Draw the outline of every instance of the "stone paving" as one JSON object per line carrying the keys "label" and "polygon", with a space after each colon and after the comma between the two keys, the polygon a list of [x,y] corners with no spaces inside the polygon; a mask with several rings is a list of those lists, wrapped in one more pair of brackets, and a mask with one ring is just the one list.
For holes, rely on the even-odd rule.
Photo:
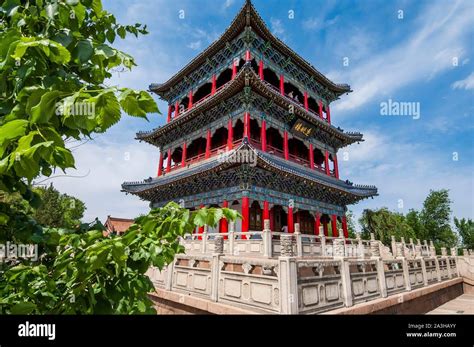
{"label": "stone paving", "polygon": [[460,296],[450,301],[449,301],[435,309],[426,314],[474,314],[474,294],[464,294]]}

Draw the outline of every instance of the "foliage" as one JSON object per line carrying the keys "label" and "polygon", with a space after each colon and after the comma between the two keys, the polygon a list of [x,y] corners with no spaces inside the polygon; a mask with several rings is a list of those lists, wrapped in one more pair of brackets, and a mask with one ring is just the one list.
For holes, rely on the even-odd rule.
{"label": "foliage", "polygon": [[460,219],[454,218],[454,223],[457,231],[460,236],[462,242],[461,246],[464,248],[469,249],[474,249],[474,221],[470,219],[465,220],[467,219],[464,218]]}
{"label": "foliage", "polygon": [[147,294],[155,289],[146,273],[151,265],[161,269],[172,260],[177,253],[181,253],[185,250],[179,243],[178,237],[192,232],[198,226],[208,225],[215,226],[222,217],[232,221],[239,216],[237,211],[228,209],[202,209],[193,213],[173,202],[162,208],[153,210],[147,215],[137,218],[134,223],[124,235],[104,239],[100,230],[93,229],[82,234],[70,233],[59,235],[57,231],[52,231],[59,247],[50,264],[46,262],[29,266],[23,264],[10,268],[4,275],[6,281],[0,281],[0,312],[4,313],[99,314],[141,314],[156,313]]}
{"label": "foliage", "polygon": [[41,187],[33,190],[41,196],[41,204],[34,212],[33,216],[40,225],[53,228],[61,228],[72,229],[78,226],[86,208],[84,203],[80,200],[66,194],[62,194],[51,185],[45,188]]}
{"label": "foliage", "polygon": [[[128,34],[138,35],[147,33],[146,28],[139,24],[127,26],[117,24],[114,16],[103,10],[101,0],[35,1],[8,0],[2,2],[0,9],[0,105],[0,190],[11,192],[17,191],[32,204],[37,203],[37,199],[28,186],[28,182],[39,175],[50,176],[55,168],[65,169],[74,167],[74,157],[64,143],[70,138],[79,139],[104,131],[120,120],[122,110],[130,115],[145,118],[147,113],[159,111],[156,104],[148,92],[106,86],[105,82],[112,74],[113,69],[131,69],[135,64],[132,57],[110,46],[118,35],[123,38]],[[80,108],[91,105],[93,112],[86,113]]]}
{"label": "foliage", "polygon": [[394,236],[398,241],[403,236],[406,240],[416,237],[413,230],[407,222],[405,216],[399,213],[391,212],[386,207],[375,210],[365,209],[359,221],[362,227],[362,238],[370,238],[370,234],[374,233],[376,238],[388,246],[391,242],[391,237]]}
{"label": "foliage", "polygon": [[435,246],[438,250],[442,247],[454,247],[457,243],[457,239],[451,228],[450,222],[451,208],[450,206],[451,202],[448,190],[443,189],[438,191],[431,190],[424,202],[422,211],[420,213],[420,219],[422,227],[421,231],[421,235],[418,235],[418,238],[426,240],[432,240]]}

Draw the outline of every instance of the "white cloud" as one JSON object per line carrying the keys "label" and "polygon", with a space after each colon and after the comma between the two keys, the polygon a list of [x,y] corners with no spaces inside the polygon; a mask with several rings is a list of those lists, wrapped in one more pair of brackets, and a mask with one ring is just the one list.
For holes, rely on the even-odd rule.
{"label": "white cloud", "polygon": [[75,196],[85,202],[87,208],[83,221],[91,221],[97,216],[102,222],[108,215],[127,218],[133,218],[148,211],[148,202],[142,201],[137,197],[120,192],[123,181],[136,181],[155,175],[159,156],[158,149],[145,143],[131,142],[111,142],[102,138],[96,142],[90,142],[76,149],[74,153],[76,161],[76,170],[68,170],[67,174],[74,176],[81,176],[89,173],[85,178],[60,177],[50,180],[59,191]]}
{"label": "white cloud", "polygon": [[203,43],[199,40],[192,42],[187,45],[187,47],[193,50],[199,50],[201,48],[202,44]]}
{"label": "white cloud", "polygon": [[380,96],[386,96],[406,85],[423,80],[429,80],[441,72],[453,68],[453,58],[460,58],[465,55],[470,33],[474,25],[473,8],[473,3],[457,1],[448,7],[444,2],[439,2],[423,11],[423,15],[418,18],[418,25],[413,34],[404,41],[390,49],[367,55],[366,62],[347,69],[342,72],[328,74],[331,79],[348,81],[354,91],[335,105],[335,109],[340,111],[354,109],[363,105]]}
{"label": "white cloud", "polygon": [[452,89],[462,89],[469,90],[474,89],[474,72],[471,73],[471,74],[464,79],[463,80],[459,80],[453,83],[452,85]]}
{"label": "white cloud", "polygon": [[[450,190],[450,197],[453,202],[452,207],[453,215],[459,217],[472,218],[474,214],[474,203],[472,197],[474,193],[472,178],[472,163],[462,162],[468,160],[461,152],[458,161],[453,161],[452,153],[448,150],[430,148],[422,143],[410,143],[395,133],[392,138],[376,130],[365,131],[364,137],[366,141],[359,144],[355,144],[344,150],[339,155],[339,163],[341,179],[348,178],[355,183],[364,184],[375,184],[379,189],[379,196],[348,207],[359,217],[364,208],[377,208],[385,206],[394,211],[406,213],[412,208],[419,210],[430,189],[438,190],[445,188]],[[344,151],[347,151],[349,160],[343,161]],[[400,199],[404,202],[401,210],[398,206]]]}
{"label": "white cloud", "polygon": [[226,0],[223,7],[225,8],[223,9],[226,9],[230,7],[234,4],[235,0]]}
{"label": "white cloud", "polygon": [[283,35],[285,32],[283,25],[280,19],[272,18],[270,19],[271,29],[271,30],[274,35]]}

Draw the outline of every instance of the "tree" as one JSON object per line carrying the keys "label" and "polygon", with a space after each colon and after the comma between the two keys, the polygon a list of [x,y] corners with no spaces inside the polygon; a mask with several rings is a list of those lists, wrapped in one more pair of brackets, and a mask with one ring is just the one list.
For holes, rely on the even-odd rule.
{"label": "tree", "polygon": [[38,209],[36,209],[33,215],[37,222],[43,226],[55,228],[62,228],[71,229],[77,227],[81,222],[85,209],[85,204],[80,200],[66,194],[62,194],[51,185],[46,188],[36,188],[33,190],[41,196],[41,204]]}
{"label": "tree", "polygon": [[433,241],[435,246],[438,250],[442,247],[450,248],[456,245],[457,239],[451,228],[450,224],[451,206],[450,208],[451,201],[449,198],[449,191],[445,189],[437,191],[431,190],[424,202],[422,211],[420,213],[420,219],[422,227],[422,234],[420,238]]}
{"label": "tree", "polygon": [[386,245],[390,245],[392,236],[399,240],[403,237],[407,240],[415,237],[413,230],[407,222],[405,218],[402,214],[389,211],[386,207],[375,210],[368,209],[364,210],[359,221],[362,227],[362,236],[368,239],[373,232],[376,238]]}
{"label": "tree", "polygon": [[454,223],[457,231],[461,238],[462,242],[462,247],[468,249],[474,249],[474,221],[470,219],[464,219],[466,218],[458,219],[454,216]]}
{"label": "tree", "polygon": [[[120,120],[122,111],[129,115],[146,119],[148,113],[159,113],[156,103],[147,92],[105,85],[114,69],[131,69],[135,64],[131,56],[111,46],[118,36],[146,34],[146,28],[140,24],[122,26],[117,23],[115,17],[103,9],[100,0],[68,0],[64,1],[32,0],[7,0],[0,3],[0,119],[0,190],[7,194],[19,194],[33,209],[41,205],[39,194],[31,189],[31,181],[41,175],[49,176],[57,169],[66,170],[74,167],[74,156],[65,144],[71,139],[80,140],[105,131]],[[22,259],[0,264],[0,312],[5,313],[150,313],[154,310],[147,294],[153,287],[145,272],[151,264],[160,269],[182,250],[176,239],[197,225],[213,224],[222,217],[232,219],[237,217],[237,212],[225,209],[213,209],[191,213],[174,205],[151,211],[148,216],[139,217],[126,235],[103,239],[99,225],[82,225],[70,232],[42,227],[24,210],[3,200],[0,204],[0,239],[26,243],[36,242],[42,255],[38,264]],[[70,214],[67,218],[73,219],[78,215]]]}
{"label": "tree", "polygon": [[146,273],[151,265],[160,269],[173,260],[176,254],[185,251],[177,237],[190,233],[198,226],[208,225],[215,226],[222,217],[233,220],[238,216],[237,211],[228,209],[203,209],[191,212],[175,203],[171,203],[163,208],[152,210],[148,215],[137,218],[126,234],[119,236],[104,238],[101,231],[94,226],[82,233],[59,233],[55,230],[48,230],[46,236],[56,238],[58,247],[53,253],[51,263],[15,266],[6,271],[0,284],[0,313],[17,314],[33,313],[38,314],[133,314],[154,313],[153,304],[147,295],[155,288]]}
{"label": "tree", "polygon": [[412,209],[407,213],[406,217],[406,221],[413,231],[416,238],[422,240],[426,239],[425,236],[425,232],[424,232],[422,223],[420,219],[420,212],[413,209]]}

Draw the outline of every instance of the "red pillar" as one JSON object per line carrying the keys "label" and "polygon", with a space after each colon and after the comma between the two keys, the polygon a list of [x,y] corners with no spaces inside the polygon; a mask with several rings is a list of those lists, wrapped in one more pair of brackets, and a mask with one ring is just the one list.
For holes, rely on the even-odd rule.
{"label": "red pillar", "polygon": [[264,80],[264,72],[263,74],[264,67],[264,63],[262,58],[259,62],[259,76],[261,80]]}
{"label": "red pillar", "polygon": [[331,225],[332,227],[332,236],[334,237],[338,237],[339,235],[339,233],[337,229],[337,217],[336,215],[332,215]]}
{"label": "red pillar", "polygon": [[324,235],[327,236],[329,235],[328,230],[328,224],[327,222],[323,222],[323,227]]}
{"label": "red pillar", "polygon": [[333,160],[334,166],[335,177],[339,179],[338,163],[337,158],[337,154],[334,153],[333,156],[334,162]]}
{"label": "red pillar", "polygon": [[163,154],[160,150],[159,162],[158,166],[157,175],[158,177],[162,175],[163,161]]}
{"label": "red pillar", "polygon": [[308,94],[305,90],[304,95],[304,106],[307,111],[309,109],[308,102]]}
{"label": "red pillar", "polygon": [[[242,232],[248,232],[249,230],[249,198],[245,196],[243,196],[242,199]],[[246,239],[246,235],[241,238]]]}
{"label": "red pillar", "polygon": [[170,172],[171,168],[171,149],[168,149],[167,158],[167,164],[166,171],[167,173]]}
{"label": "red pillar", "polygon": [[246,138],[250,139],[250,114],[247,112],[245,112],[244,117],[244,132],[243,137],[248,137]]}
{"label": "red pillar", "polygon": [[269,208],[269,202],[265,200],[263,204],[264,205],[263,208],[263,217],[262,215],[263,221],[264,221],[268,219],[270,219]]}
{"label": "red pillar", "polygon": [[288,209],[287,219],[287,223],[288,233],[293,233],[294,231],[294,222],[293,207],[289,206]]}
{"label": "red pillar", "polygon": [[247,50],[245,55],[245,59],[246,61],[250,61],[251,59],[251,54],[250,50]]}
{"label": "red pillar", "polygon": [[236,76],[237,72],[237,67],[235,59],[234,58],[232,65],[232,78],[233,80]]}
{"label": "red pillar", "polygon": [[191,109],[193,105],[193,92],[191,89],[188,96],[189,100],[188,105],[188,109]]}
{"label": "red pillar", "polygon": [[230,150],[233,148],[233,128],[232,121],[230,118],[228,121],[228,127],[227,125],[228,132],[227,149]]}
{"label": "red pillar", "polygon": [[214,95],[216,91],[216,76],[214,73],[212,77],[212,82],[211,95]]}
{"label": "red pillar", "polygon": [[[227,233],[228,231],[228,221],[224,218],[223,217],[220,221],[219,230],[220,233]],[[228,208],[228,201],[224,199],[222,207],[224,208]],[[227,239],[227,236],[223,237],[226,239]]]}
{"label": "red pillar", "polygon": [[314,234],[317,235],[319,235],[320,223],[320,214],[318,211],[315,216],[314,230]]}
{"label": "red pillar", "polygon": [[326,108],[327,112],[327,120],[330,125],[331,123],[330,108],[328,104]]}
{"label": "red pillar", "polygon": [[343,216],[342,219],[342,223],[343,233],[345,238],[348,238],[348,231],[347,220],[346,216]]}
{"label": "red pillar", "polygon": [[289,158],[289,154],[288,139],[288,135],[287,131],[284,131],[284,157],[287,161]]}
{"label": "red pillar", "polygon": [[206,147],[205,157],[206,159],[210,158],[211,154],[211,131],[209,128],[207,132]]}
{"label": "red pillar", "polygon": [[267,151],[267,147],[266,130],[266,121],[264,120],[262,120],[261,133],[261,141],[262,151],[266,152]]}
{"label": "red pillar", "polygon": [[180,104],[179,101],[176,101],[175,106],[175,114],[174,118],[177,118],[179,115],[179,108]]}
{"label": "red pillar", "polygon": [[327,149],[325,152],[325,170],[327,175],[330,175],[329,164],[329,155]]}
{"label": "red pillar", "polygon": [[168,109],[167,122],[168,124],[171,120],[172,108],[172,105],[168,105]]}
{"label": "red pillar", "polygon": [[184,142],[183,147],[182,156],[181,167],[185,167],[186,158],[187,154],[187,146],[186,142]]}
{"label": "red pillar", "polygon": [[285,95],[284,86],[284,76],[282,73],[280,76],[280,93],[283,95]]}
{"label": "red pillar", "polygon": [[314,155],[313,144],[310,144],[309,147],[309,156],[310,168],[313,169],[314,169]]}
{"label": "red pillar", "polygon": [[321,99],[318,104],[319,108],[319,110],[318,110],[320,118],[323,119],[323,108]]}

